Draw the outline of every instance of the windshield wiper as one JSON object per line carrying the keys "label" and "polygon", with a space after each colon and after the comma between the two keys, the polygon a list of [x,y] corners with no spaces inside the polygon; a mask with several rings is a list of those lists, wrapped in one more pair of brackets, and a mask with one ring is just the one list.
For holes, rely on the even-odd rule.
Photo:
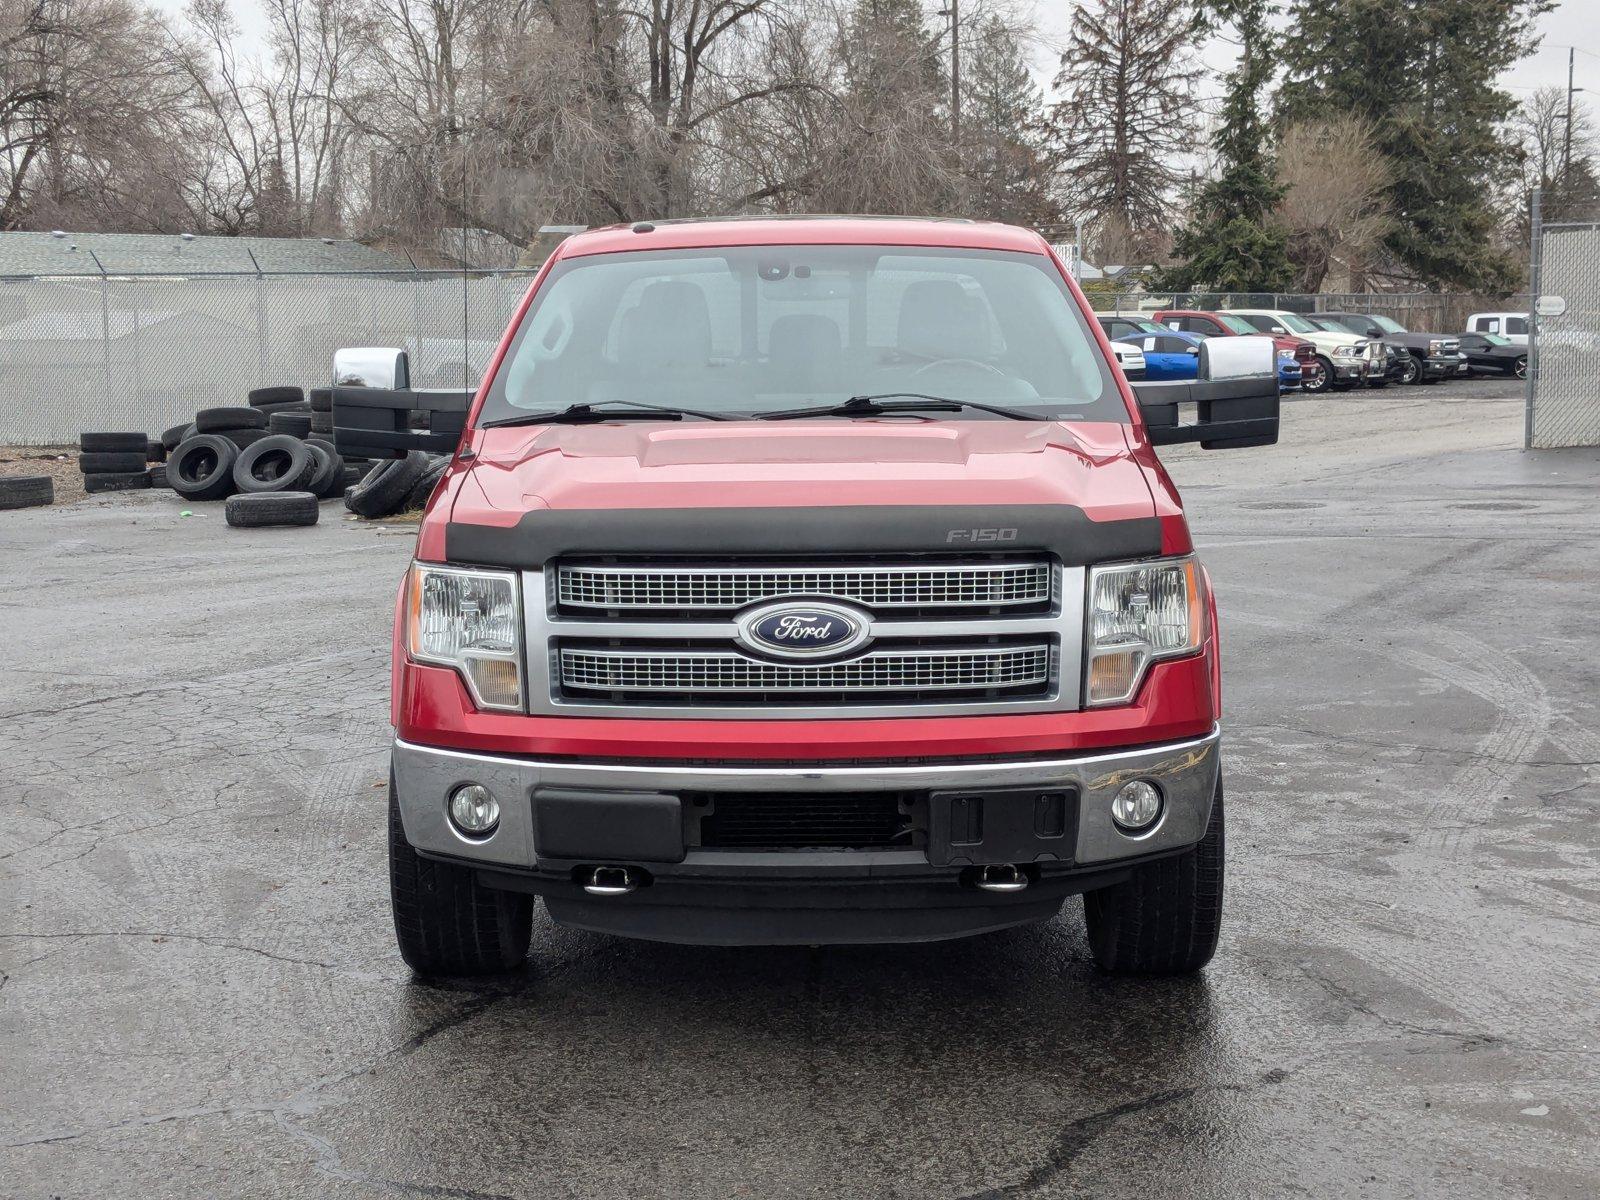
{"label": "windshield wiper", "polygon": [[[573,404],[564,409],[518,415],[482,423],[484,427],[494,427],[554,423],[595,423],[623,419],[648,419],[677,421],[689,416],[714,421],[725,421],[731,419],[729,415],[675,406],[664,406],[626,400],[611,400],[591,403]],[[625,406],[622,411],[610,411],[612,406]]]}
{"label": "windshield wiper", "polygon": [[973,401],[961,400],[914,392],[888,392],[853,396],[842,404],[803,409],[785,410],[760,414],[762,420],[783,420],[822,416],[864,417],[904,412],[934,411],[953,412],[969,409],[983,411],[1015,420],[1040,421],[1046,418],[1017,409]]}

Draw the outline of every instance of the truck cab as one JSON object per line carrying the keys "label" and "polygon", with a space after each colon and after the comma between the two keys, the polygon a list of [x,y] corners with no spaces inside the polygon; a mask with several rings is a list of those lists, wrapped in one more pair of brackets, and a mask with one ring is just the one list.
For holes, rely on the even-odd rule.
{"label": "truck cab", "polygon": [[475,392],[413,390],[402,350],[341,351],[332,398],[337,443],[350,454],[451,453],[450,465],[428,505],[396,604],[391,703],[390,878],[399,950],[419,974],[454,975],[513,970],[527,955],[536,898],[558,923],[637,938],[724,945],[926,941],[1055,918],[1067,897],[1082,893],[1092,953],[1106,971],[1165,975],[1199,970],[1218,942],[1224,865],[1220,662],[1215,599],[1157,445],[1235,448],[1275,443],[1279,402],[1271,342],[1250,337],[1202,342],[1196,381],[1131,385],[1063,262],[1031,231],[974,221],[776,219],[641,223],[583,233],[564,241],[534,281]]}

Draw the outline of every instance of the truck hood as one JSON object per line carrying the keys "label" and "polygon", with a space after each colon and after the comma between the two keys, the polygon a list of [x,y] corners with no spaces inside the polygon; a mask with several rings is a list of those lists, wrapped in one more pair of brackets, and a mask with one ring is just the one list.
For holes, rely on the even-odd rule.
{"label": "truck hood", "polygon": [[449,518],[454,523],[510,526],[531,510],[774,508],[880,505],[1072,505],[1096,522],[1152,517],[1156,509],[1145,474],[1130,452],[1125,426],[1114,422],[1027,423],[1004,420],[942,421],[896,418],[783,422],[608,423],[599,425],[506,427],[478,430],[473,436],[474,458],[455,495]]}

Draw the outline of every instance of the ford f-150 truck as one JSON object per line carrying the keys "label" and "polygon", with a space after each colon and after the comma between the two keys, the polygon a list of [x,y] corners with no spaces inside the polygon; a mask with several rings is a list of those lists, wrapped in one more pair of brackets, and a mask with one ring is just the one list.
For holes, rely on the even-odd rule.
{"label": "ford f-150 truck", "polygon": [[395,926],[404,960],[424,975],[511,970],[527,956],[535,897],[558,923],[640,938],[729,945],[935,940],[1044,920],[1082,893],[1093,956],[1109,972],[1193,972],[1212,957],[1221,920],[1224,829],[1217,618],[1212,588],[1155,445],[1260,446],[1277,441],[1279,400],[1270,340],[1207,340],[1195,381],[1130,386],[1081,292],[1041,237],[1002,225],[952,220],[777,219],[640,223],[572,236],[545,263],[473,393],[411,389],[403,350],[350,349],[335,359],[333,415],[340,448],[377,457],[434,449],[454,456],[423,517],[393,628],[390,872]]}

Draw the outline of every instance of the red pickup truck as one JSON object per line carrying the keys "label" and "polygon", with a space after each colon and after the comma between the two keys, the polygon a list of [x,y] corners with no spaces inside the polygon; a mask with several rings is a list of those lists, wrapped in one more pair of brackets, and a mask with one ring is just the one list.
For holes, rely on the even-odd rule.
{"label": "red pickup truck", "polygon": [[708,944],[887,942],[949,938],[1052,918],[1070,895],[1084,894],[1090,947],[1105,970],[1166,975],[1203,967],[1217,943],[1224,880],[1219,651],[1214,599],[1156,445],[1265,446],[1278,437],[1278,389],[1270,340],[1207,341],[1196,382],[1128,385],[1084,298],[1046,242],[1029,230],[961,220],[769,219],[643,223],[582,233],[563,242],[531,287],[475,393],[414,390],[400,350],[342,350],[335,363],[334,424],[341,449],[376,456],[438,449],[454,456],[425,513],[394,621],[389,831],[393,915],[403,958],[423,975],[511,970],[527,956],[535,897],[558,923],[635,937]]}

